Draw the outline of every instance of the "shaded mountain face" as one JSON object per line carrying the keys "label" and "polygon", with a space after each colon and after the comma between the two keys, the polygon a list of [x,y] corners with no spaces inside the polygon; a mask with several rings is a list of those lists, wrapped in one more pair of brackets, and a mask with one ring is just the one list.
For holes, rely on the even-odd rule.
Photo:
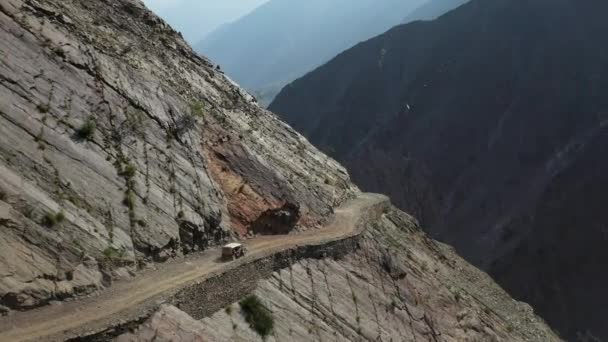
{"label": "shaded mountain face", "polygon": [[408,15],[402,23],[408,23],[417,20],[433,20],[449,11],[458,7],[464,4],[470,0],[430,0],[421,6]]}
{"label": "shaded mountain face", "polygon": [[601,265],[608,257],[603,229],[608,222],[602,212],[603,194],[608,191],[603,174],[603,154],[608,148],[605,137],[608,117],[608,99],[602,91],[608,86],[608,24],[602,14],[608,9],[606,2],[589,0],[481,1],[472,1],[434,21],[406,24],[346,51],[322,67],[285,87],[270,107],[320,147],[345,163],[362,188],[388,193],[397,204],[422,219],[432,234],[454,245],[468,259],[492,272],[512,294],[533,304],[550,323],[571,337],[588,332],[608,339],[608,329],[600,322],[607,313],[608,296],[601,289],[608,285]]}
{"label": "shaded mountain face", "polygon": [[422,4],[425,0],[330,0],[312,0],[308,1],[290,0],[272,0],[257,9],[249,15],[217,30],[196,46],[197,50],[219,64],[227,74],[253,93],[263,102],[268,104],[283,86],[332,58],[339,52],[385,31],[397,24],[413,9]]}

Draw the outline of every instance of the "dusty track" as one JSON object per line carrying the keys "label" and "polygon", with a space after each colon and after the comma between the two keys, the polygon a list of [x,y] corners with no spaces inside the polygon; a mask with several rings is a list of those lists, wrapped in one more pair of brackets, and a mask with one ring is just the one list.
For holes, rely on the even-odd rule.
{"label": "dusty track", "polygon": [[223,263],[217,260],[219,250],[211,250],[196,257],[182,262],[175,262],[162,265],[157,269],[144,272],[131,281],[117,283],[109,289],[96,296],[80,300],[18,313],[0,319],[0,341],[14,342],[19,341],[55,341],[77,336],[86,331],[98,331],[118,321],[126,321],[136,319],[145,307],[149,308],[163,300],[163,296],[178,291],[193,282],[203,280],[211,276],[234,270],[236,266],[255,261],[281,251],[304,245],[320,245],[358,235],[365,229],[366,218],[375,214],[388,204],[388,199],[381,195],[362,193],[356,198],[346,203],[336,210],[332,222],[322,229],[309,231],[296,235],[264,237],[250,240],[245,243],[249,251],[246,257],[235,262]]}

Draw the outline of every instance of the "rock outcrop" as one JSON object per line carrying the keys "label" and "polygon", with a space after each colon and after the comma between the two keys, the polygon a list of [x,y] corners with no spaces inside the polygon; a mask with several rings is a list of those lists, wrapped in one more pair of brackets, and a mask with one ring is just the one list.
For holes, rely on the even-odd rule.
{"label": "rock outcrop", "polygon": [[296,229],[321,223],[334,208],[356,190],[339,164],[317,151],[307,141],[270,113],[259,108],[252,98],[216,69],[210,62],[194,53],[179,35],[136,0],[107,1],[9,0],[0,3],[0,282],[0,306],[21,310],[102,289],[118,276],[127,275],[141,265],[204,249],[228,239],[245,235],[253,222],[265,213],[291,202],[301,208]]}

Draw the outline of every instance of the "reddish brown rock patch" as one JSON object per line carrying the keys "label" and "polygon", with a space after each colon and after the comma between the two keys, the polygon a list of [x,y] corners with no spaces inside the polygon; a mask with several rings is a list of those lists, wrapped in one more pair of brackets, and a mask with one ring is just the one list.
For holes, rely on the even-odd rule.
{"label": "reddish brown rock patch", "polygon": [[281,200],[263,193],[254,188],[251,183],[235,170],[239,170],[234,161],[242,161],[241,167],[247,162],[248,158],[238,154],[245,153],[240,147],[230,143],[229,138],[225,138],[212,145],[203,146],[205,152],[210,174],[213,178],[220,186],[227,200],[227,206],[231,219],[233,231],[242,236],[246,235],[251,224],[259,218],[264,212],[282,207],[285,203]]}

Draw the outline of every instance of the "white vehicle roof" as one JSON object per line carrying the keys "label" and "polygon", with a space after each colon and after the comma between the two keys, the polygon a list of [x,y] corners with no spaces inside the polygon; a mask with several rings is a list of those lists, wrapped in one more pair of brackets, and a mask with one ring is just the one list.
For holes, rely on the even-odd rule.
{"label": "white vehicle roof", "polygon": [[230,249],[240,247],[243,245],[239,243],[229,243],[224,246],[224,248],[232,248]]}

